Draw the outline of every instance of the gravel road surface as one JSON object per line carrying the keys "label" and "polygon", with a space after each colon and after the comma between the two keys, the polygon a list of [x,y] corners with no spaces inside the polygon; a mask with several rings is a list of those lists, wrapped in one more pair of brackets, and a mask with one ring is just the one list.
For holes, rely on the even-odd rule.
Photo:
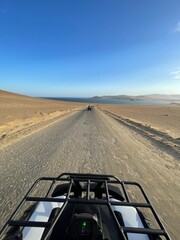
{"label": "gravel road surface", "polygon": [[84,110],[77,112],[54,123],[49,126],[37,131],[26,137],[0,150],[0,227],[5,222],[10,214],[34,180],[41,176],[56,176],[63,172],[104,173],[117,175],[120,179],[137,181],[142,184],[158,212],[173,239],[178,240],[179,236],[180,206],[179,196],[180,192],[180,170],[179,162],[175,158],[156,146],[151,141],[130,129],[100,110],[94,109],[92,112]]}

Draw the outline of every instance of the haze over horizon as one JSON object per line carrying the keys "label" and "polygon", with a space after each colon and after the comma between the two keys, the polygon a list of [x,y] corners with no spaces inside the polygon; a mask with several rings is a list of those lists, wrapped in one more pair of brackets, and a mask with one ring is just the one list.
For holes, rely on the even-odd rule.
{"label": "haze over horizon", "polygon": [[180,94],[180,17],[179,13],[180,1],[160,0],[156,3],[144,1],[133,2],[129,0],[125,1],[118,1],[92,0],[88,2],[81,0],[77,1],[69,0],[64,1],[34,0],[30,1],[16,0],[1,0],[0,5],[0,89],[36,97],[88,97],[108,95],[130,95],[161,94]]}

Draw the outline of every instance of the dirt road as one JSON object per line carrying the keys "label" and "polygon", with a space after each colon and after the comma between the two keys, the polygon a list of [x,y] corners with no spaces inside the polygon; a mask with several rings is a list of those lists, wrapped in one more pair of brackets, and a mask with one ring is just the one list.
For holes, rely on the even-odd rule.
{"label": "dirt road", "polygon": [[179,236],[180,206],[179,196],[180,198],[180,164],[177,159],[150,142],[150,141],[131,129],[127,127],[100,110],[94,109],[92,112],[82,111],[77,112],[70,116],[67,116],[59,121],[28,136],[0,150],[0,189],[1,195],[0,204],[0,214],[1,226],[5,221],[33,181],[41,176],[55,176],[63,172],[74,172],[103,173],[116,174],[120,179],[137,181],[142,184],[158,212],[173,239],[178,240]]}

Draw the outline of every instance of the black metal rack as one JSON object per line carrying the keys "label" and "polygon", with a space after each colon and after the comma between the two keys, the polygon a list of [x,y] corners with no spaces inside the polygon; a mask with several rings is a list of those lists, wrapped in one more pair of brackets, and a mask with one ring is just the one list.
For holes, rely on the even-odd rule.
{"label": "black metal rack", "polygon": [[[36,180],[24,197],[5,225],[0,232],[0,240],[11,226],[22,227],[39,227],[47,229],[46,234],[42,239],[47,240],[51,232],[58,220],[68,203],[83,204],[87,204],[106,205],[109,209],[114,217],[114,221],[115,220],[121,234],[124,238],[124,240],[127,240],[127,233],[132,233],[147,234],[159,236],[164,236],[166,240],[171,240],[171,239],[162,223],[159,218],[155,210],[143,189],[140,184],[136,182],[128,181],[123,181],[119,180],[116,176],[110,175],[88,174],[68,173],[64,173],[55,178],[53,177],[43,177]],[[138,228],[121,226],[114,213],[112,209],[112,205],[126,206],[130,206],[138,208],[145,208],[150,209],[159,227],[158,229],[144,228]],[[24,221],[14,220],[17,215],[26,202],[59,202],[63,204],[59,212],[53,221],[51,222]],[[83,198],[71,198],[70,195],[73,184],[73,182],[83,182],[87,184],[86,191],[86,196]],[[113,201],[110,197],[109,193],[108,184],[120,184],[125,199],[126,200],[122,202],[118,201]],[[101,199],[91,199],[90,195],[91,189],[91,183],[97,183],[104,184],[105,188],[105,198]],[[55,185],[63,182],[68,182],[68,188],[65,199],[55,198],[51,197],[52,190],[53,190]],[[50,186],[45,196],[46,197],[35,197],[30,195],[41,181],[50,181]],[[129,197],[127,189],[127,186],[136,186],[140,191],[145,201],[146,202],[132,202]]]}

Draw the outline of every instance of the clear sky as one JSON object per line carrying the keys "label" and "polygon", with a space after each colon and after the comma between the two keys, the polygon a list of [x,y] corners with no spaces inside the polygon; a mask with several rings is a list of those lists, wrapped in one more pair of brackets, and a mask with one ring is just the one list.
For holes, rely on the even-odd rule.
{"label": "clear sky", "polygon": [[180,94],[180,0],[0,0],[0,89],[34,96],[69,97],[90,97],[96,95],[112,95],[127,94],[132,95],[158,93],[169,94]]}

